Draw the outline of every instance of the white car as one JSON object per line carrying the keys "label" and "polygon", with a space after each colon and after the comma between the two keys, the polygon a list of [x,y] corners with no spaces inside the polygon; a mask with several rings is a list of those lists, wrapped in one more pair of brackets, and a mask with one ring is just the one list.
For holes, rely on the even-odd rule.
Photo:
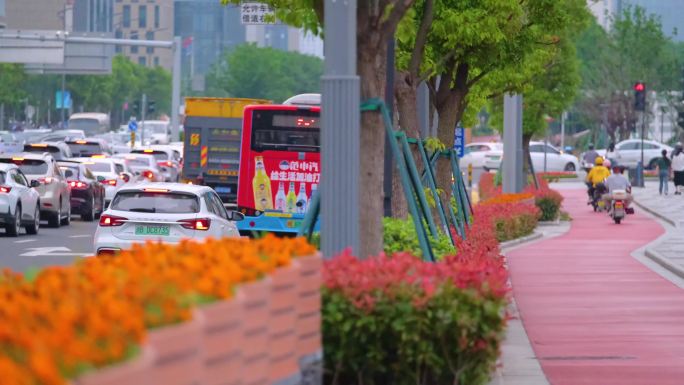
{"label": "white car", "polygon": [[0,164],[0,226],[4,227],[7,235],[14,237],[18,236],[21,227],[25,227],[27,234],[37,234],[40,226],[40,202],[39,193],[34,189],[40,184],[36,179],[30,182],[16,165],[12,164]]}
{"label": "white car", "polygon": [[170,141],[170,122],[166,121],[156,120],[150,120],[146,121],[142,121],[138,123],[138,134],[143,136],[143,129],[144,131],[144,136],[145,142],[148,142],[152,144],[168,144]]}
{"label": "white car", "polygon": [[[641,159],[641,139],[630,139],[616,143],[615,152],[615,157],[619,165],[634,168]],[[666,150],[669,157],[674,149],[667,145],[651,140],[644,140],[643,152],[644,154],[644,166],[650,169],[655,169],[657,158],[662,156],[662,149]]]}
{"label": "white car", "polygon": [[536,173],[544,172],[545,145],[546,147],[546,172],[560,172],[565,171],[574,172],[579,170],[579,159],[573,155],[563,153],[554,146],[540,142],[530,142],[529,148],[533,166]]}
{"label": "white car", "polygon": [[179,161],[180,159],[180,154],[169,146],[165,145],[154,145],[149,147],[133,149],[130,153],[133,154],[148,154],[152,155],[157,159],[157,163],[164,176],[164,182],[178,182],[181,174]]}
{"label": "white car", "polygon": [[475,142],[475,143],[466,144],[464,156],[460,159],[459,164],[461,169],[466,170],[469,164],[471,164],[473,168],[481,168],[486,171],[499,169],[502,160],[503,152],[503,144],[494,142]]}
{"label": "white car", "polygon": [[136,177],[142,177],[140,179],[152,182],[164,182],[164,176],[158,165],[156,158],[150,154],[135,154],[129,153],[127,154],[116,154],[111,157],[114,158],[123,159],[127,165]]}
{"label": "white car", "polygon": [[107,207],[118,190],[125,185],[133,182],[129,177],[127,181],[122,174],[126,169],[125,163],[121,159],[105,158],[75,158],[75,160],[80,162],[94,174],[103,185],[105,189],[105,206]]}
{"label": "white car", "polygon": [[10,154],[0,155],[0,163],[13,164],[19,168],[33,186],[35,180],[41,184],[35,187],[40,196],[40,208],[42,220],[46,218],[50,227],[58,228],[62,225],[69,225],[71,218],[71,187],[53,157],[47,153],[38,154],[32,153],[21,153],[12,155]]}
{"label": "white car", "polygon": [[148,240],[159,241],[166,243],[177,243],[186,238],[195,239],[231,237],[239,237],[239,232],[234,222],[245,218],[241,213],[227,210],[214,190],[206,186],[171,183],[148,184],[143,183],[124,187],[117,192],[110,206],[101,217],[94,238],[94,251],[96,255],[111,254],[130,248],[134,243],[142,243]]}
{"label": "white car", "polygon": [[23,142],[12,133],[5,131],[0,131],[0,153],[17,153],[22,152],[23,148]]}

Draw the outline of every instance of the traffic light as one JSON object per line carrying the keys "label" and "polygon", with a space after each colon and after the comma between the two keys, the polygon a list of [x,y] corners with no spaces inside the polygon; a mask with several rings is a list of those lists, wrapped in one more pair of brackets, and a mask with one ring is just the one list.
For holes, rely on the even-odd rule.
{"label": "traffic light", "polygon": [[147,114],[151,115],[155,113],[156,109],[156,105],[155,101],[148,101],[147,106]]}
{"label": "traffic light", "polygon": [[138,116],[140,113],[140,101],[135,101],[133,104],[133,111],[135,116]]}
{"label": "traffic light", "polygon": [[635,97],[634,106],[636,111],[645,111],[646,107],[646,91],[645,84],[641,82],[638,82],[634,84]]}

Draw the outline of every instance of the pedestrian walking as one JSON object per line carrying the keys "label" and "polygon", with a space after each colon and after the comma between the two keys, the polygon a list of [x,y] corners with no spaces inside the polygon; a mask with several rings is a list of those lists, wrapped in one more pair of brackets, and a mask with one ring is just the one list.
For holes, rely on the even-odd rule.
{"label": "pedestrian walking", "polygon": [[684,149],[681,143],[678,143],[675,147],[672,156],[672,164],[673,176],[675,188],[675,195],[681,195],[684,188]]}
{"label": "pedestrian walking", "polygon": [[671,161],[667,156],[667,150],[663,149],[661,154],[663,155],[657,159],[657,163],[659,179],[659,194],[662,195],[663,193],[668,196],[668,180],[670,176],[671,165]]}

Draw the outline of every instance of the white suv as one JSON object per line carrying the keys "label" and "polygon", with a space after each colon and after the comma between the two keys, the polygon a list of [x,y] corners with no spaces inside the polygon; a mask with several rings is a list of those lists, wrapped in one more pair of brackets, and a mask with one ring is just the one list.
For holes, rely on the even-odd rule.
{"label": "white suv", "polygon": [[121,188],[116,194],[109,207],[102,215],[94,239],[94,252],[98,255],[115,253],[121,250],[130,248],[134,244],[152,240],[167,243],[176,243],[185,238],[200,239],[208,238],[239,237],[239,233],[234,221],[245,219],[241,213],[226,210],[217,194],[211,187],[176,183],[141,183],[133,186]]}
{"label": "white suv", "polygon": [[15,164],[0,164],[0,226],[4,227],[7,235],[15,237],[19,235],[20,227],[24,226],[28,234],[37,234],[40,226],[40,217],[39,194],[35,189],[39,184],[36,180],[29,182],[22,172]]}
{"label": "white suv", "polygon": [[40,206],[41,218],[47,218],[48,222],[51,227],[57,227],[70,224],[71,210],[70,202],[71,196],[71,190],[67,181],[53,157],[47,153],[40,154],[28,153],[11,155],[0,155],[0,163],[16,164],[30,182],[37,181],[41,184],[36,189],[40,195]]}

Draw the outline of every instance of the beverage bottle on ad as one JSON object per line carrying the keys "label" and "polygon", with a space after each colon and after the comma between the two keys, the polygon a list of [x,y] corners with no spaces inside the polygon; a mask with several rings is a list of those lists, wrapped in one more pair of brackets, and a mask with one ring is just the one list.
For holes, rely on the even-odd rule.
{"label": "beverage bottle on ad", "polygon": [[289,213],[295,213],[296,211],[296,203],[297,197],[295,191],[295,182],[290,182],[288,192],[286,199],[286,211]]}
{"label": "beverage bottle on ad", "polygon": [[283,212],[287,211],[286,210],[286,196],[285,192],[284,183],[280,181],[277,193],[275,197],[275,210]]}
{"label": "beverage bottle on ad", "polygon": [[266,172],[262,156],[255,156],[255,175],[253,179],[253,188],[255,205],[255,209],[261,211],[273,209],[273,200],[270,179]]}
{"label": "beverage bottle on ad", "polygon": [[308,204],[308,199],[306,193],[306,188],[305,183],[300,183],[300,185],[299,194],[297,195],[296,208],[297,213],[298,213],[302,214],[306,212]]}

